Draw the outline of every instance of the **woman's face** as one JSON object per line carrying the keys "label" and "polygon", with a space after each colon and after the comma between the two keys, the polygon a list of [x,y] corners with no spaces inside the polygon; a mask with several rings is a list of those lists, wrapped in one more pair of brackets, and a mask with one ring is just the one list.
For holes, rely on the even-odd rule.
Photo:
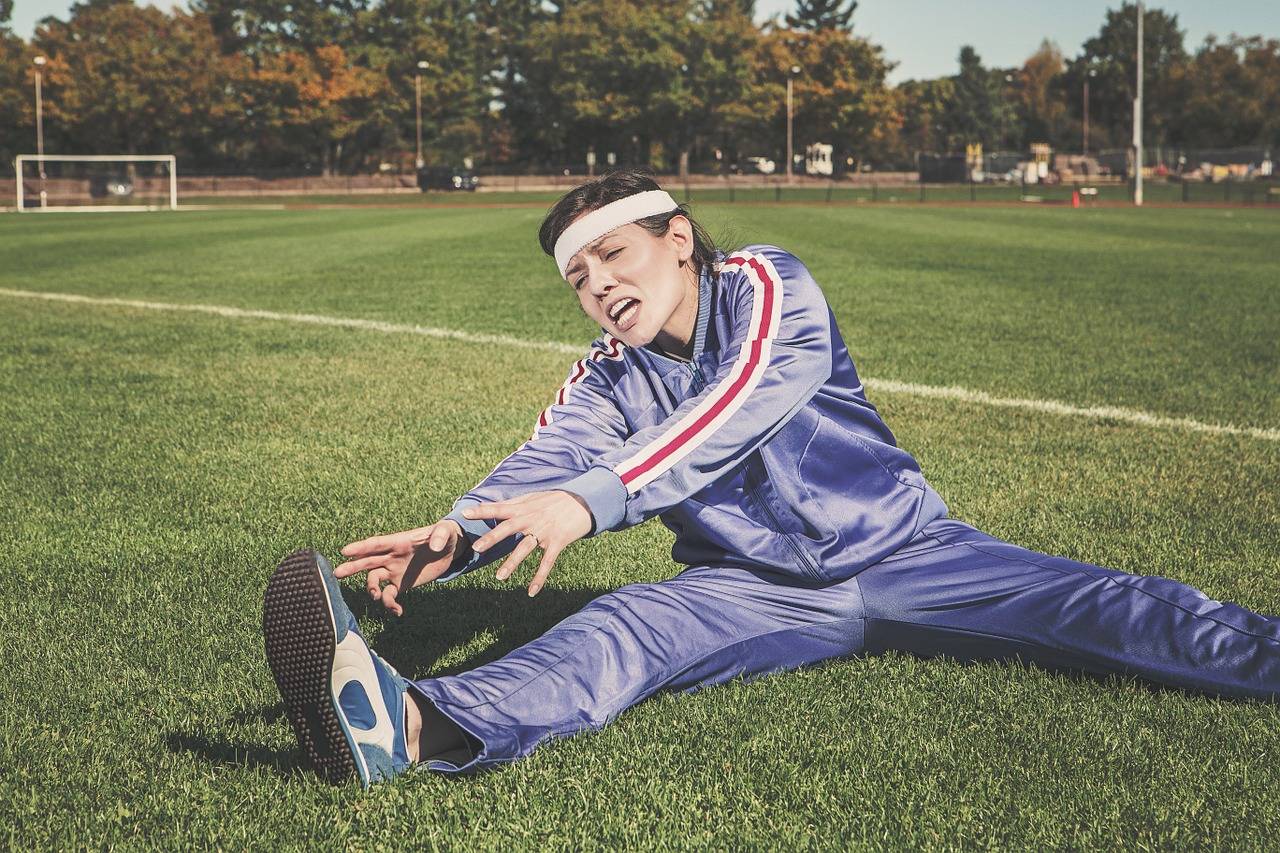
{"label": "woman's face", "polygon": [[[680,341],[689,340],[696,319],[697,285],[689,264],[694,249],[692,228],[686,216],[676,216],[671,220],[666,234],[656,238],[635,222],[615,229],[582,249],[571,259],[567,269],[567,280],[575,290],[584,311],[603,328],[634,348],[651,343],[660,332]],[[693,316],[689,318],[689,294],[692,289]]]}

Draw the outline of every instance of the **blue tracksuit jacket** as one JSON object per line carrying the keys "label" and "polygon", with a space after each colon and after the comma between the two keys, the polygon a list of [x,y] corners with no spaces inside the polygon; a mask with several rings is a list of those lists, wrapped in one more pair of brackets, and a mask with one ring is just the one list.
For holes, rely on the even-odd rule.
{"label": "blue tracksuit jacket", "polygon": [[[645,348],[631,348],[606,331],[573,367],[552,403],[540,416],[533,436],[456,504],[450,514],[473,539],[493,525],[460,516],[465,506],[558,488],[581,496],[593,512],[594,532],[624,529],[656,515],[677,535],[672,558],[681,563],[768,567],[823,582],[847,578],[897,550],[947,510],[910,455],[903,451],[866,397],[826,298],[799,259],[776,246],[755,245],[721,258],[716,271],[702,274],[692,361],[685,364]],[[464,553],[446,578],[508,554],[518,536],[480,556]]]}

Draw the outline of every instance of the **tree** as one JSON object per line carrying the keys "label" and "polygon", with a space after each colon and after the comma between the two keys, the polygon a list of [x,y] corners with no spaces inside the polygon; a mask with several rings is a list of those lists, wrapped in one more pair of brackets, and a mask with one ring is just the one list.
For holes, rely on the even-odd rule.
{"label": "tree", "polygon": [[308,0],[301,2],[286,0],[191,0],[192,11],[207,13],[227,52],[237,51],[251,56],[261,52],[276,52],[286,49],[314,50],[325,45],[338,44],[349,50],[360,38],[359,30],[353,25],[358,15],[370,8],[366,0]]}
{"label": "tree", "polygon": [[1280,40],[1265,40],[1259,36],[1245,38],[1233,35],[1223,43],[1210,35],[1185,69],[1185,89],[1187,97],[1178,136],[1184,144],[1199,147],[1218,147],[1256,145],[1280,145]]}
{"label": "tree", "polygon": [[268,154],[268,160],[285,159],[281,155],[296,157],[292,166],[318,164],[324,175],[334,175],[344,158],[344,147],[356,132],[369,102],[378,94],[383,83],[381,76],[352,64],[340,45],[327,45],[310,52],[290,50],[264,55],[258,68],[253,71],[248,86],[254,126],[263,142],[273,141],[282,148]]}
{"label": "tree", "polygon": [[1012,82],[1012,74],[1001,70],[991,70],[984,67],[980,57],[971,46],[964,45],[959,54],[959,72],[953,79],[954,95],[943,116],[943,124],[948,148],[954,151],[962,150],[970,143],[981,143],[987,151],[1009,143],[1010,132],[1015,128],[1016,119],[1010,101],[1006,96],[1006,82]]}
{"label": "tree", "polygon": [[847,32],[852,30],[851,18],[858,5],[857,0],[796,0],[795,14],[787,14],[785,18],[787,26],[795,30],[821,31],[826,30],[839,30]]}
{"label": "tree", "polygon": [[589,148],[622,152],[623,158],[662,169],[667,165],[664,144],[677,128],[684,127],[692,115],[703,107],[683,78],[689,66],[686,42],[691,30],[691,8],[682,2],[642,3],[625,0],[609,3],[585,0],[563,9],[558,20],[541,21],[530,33],[525,95],[542,120],[522,128],[525,146],[557,162],[583,162]]}
{"label": "tree", "polygon": [[67,22],[46,17],[34,36],[35,47],[48,56],[45,110],[47,147],[69,153],[114,152],[118,153],[187,152],[207,147],[210,138],[225,138],[232,130],[241,106],[234,96],[241,68],[238,59],[220,56],[207,17],[176,12],[171,16],[151,6],[109,0],[75,5]]}
{"label": "tree", "polygon": [[756,12],[756,4],[755,0],[707,0],[707,5],[713,9],[720,7],[724,12],[736,13],[744,17],[748,20],[754,20]]}
{"label": "tree", "polygon": [[0,158],[6,163],[11,164],[15,155],[35,151],[34,109],[33,105],[34,91],[32,67],[32,53],[24,42],[5,28],[0,26]]}
{"label": "tree", "polygon": [[[512,14],[510,37],[516,39],[520,4],[530,0],[495,0],[464,5],[448,0],[385,0],[357,16],[357,30],[363,34],[361,43],[354,48],[353,61],[368,68],[386,81],[381,94],[366,106],[365,118],[350,141],[366,151],[386,150],[386,159],[395,160],[415,148],[415,73],[421,76],[424,157],[429,163],[456,164],[466,157],[481,159],[494,144],[503,156],[508,156],[507,130],[490,110],[490,101],[500,97],[497,77],[507,60],[502,50],[502,32],[495,21],[502,12]],[[424,71],[416,66],[421,61],[429,63]]]}
{"label": "tree", "polygon": [[897,87],[902,117],[900,159],[907,162],[916,151],[934,152],[944,151],[950,148],[945,118],[948,109],[955,96],[955,82],[951,77],[931,80],[908,80]]}
{"label": "tree", "polygon": [[767,96],[754,78],[755,67],[753,52],[760,39],[760,33],[742,2],[709,2],[695,5],[686,45],[686,63],[682,68],[681,83],[691,100],[690,107],[682,111],[683,124],[676,128],[675,147],[680,153],[680,173],[687,173],[690,151],[702,140],[713,140],[721,153],[721,167],[731,162],[745,134],[752,132],[765,108],[761,101]]}
{"label": "tree", "polygon": [[1028,58],[1016,76],[1016,109],[1021,147],[1026,148],[1031,142],[1049,142],[1056,144],[1063,140],[1067,111],[1059,81],[1065,68],[1064,56],[1057,45],[1045,39],[1037,51]]}
{"label": "tree", "polygon": [[[1100,147],[1127,147],[1132,137],[1132,104],[1136,83],[1136,5],[1124,3],[1119,10],[1109,10],[1099,34],[1084,42],[1081,55],[1070,62],[1064,76],[1064,90],[1073,93],[1082,92],[1084,80],[1091,70],[1097,73],[1091,80],[1090,128]],[[1150,7],[1144,13],[1144,134],[1149,144],[1176,142],[1170,131],[1181,124],[1178,115],[1185,96],[1183,69],[1187,61],[1183,31],[1179,29],[1177,16]],[[1070,98],[1072,114],[1078,121],[1083,116],[1080,98]]]}
{"label": "tree", "polygon": [[821,142],[833,145],[833,159],[836,163],[881,161],[894,153],[902,120],[897,93],[885,83],[892,64],[884,58],[882,48],[864,39],[840,30],[799,31],[778,28],[762,35],[756,75],[773,91],[772,138],[785,141],[785,80],[794,64],[802,69],[794,82],[794,133],[797,154],[809,144]]}

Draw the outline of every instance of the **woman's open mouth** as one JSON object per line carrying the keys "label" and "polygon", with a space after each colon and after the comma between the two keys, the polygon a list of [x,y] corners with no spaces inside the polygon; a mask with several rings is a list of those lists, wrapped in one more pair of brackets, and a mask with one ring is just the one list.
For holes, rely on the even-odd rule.
{"label": "woman's open mouth", "polygon": [[640,307],[639,300],[627,297],[621,300],[610,310],[610,319],[619,331],[625,331],[631,328],[638,318]]}

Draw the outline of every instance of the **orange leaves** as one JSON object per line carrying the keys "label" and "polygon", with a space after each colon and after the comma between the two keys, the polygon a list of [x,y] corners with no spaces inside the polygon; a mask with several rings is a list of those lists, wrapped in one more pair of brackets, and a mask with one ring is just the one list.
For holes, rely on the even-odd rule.
{"label": "orange leaves", "polygon": [[292,49],[262,56],[258,68],[251,72],[251,88],[268,112],[274,105],[286,125],[302,126],[326,139],[337,140],[349,135],[352,125],[362,113],[367,101],[381,93],[386,79],[371,70],[354,65],[340,45],[322,45],[309,52]]}

